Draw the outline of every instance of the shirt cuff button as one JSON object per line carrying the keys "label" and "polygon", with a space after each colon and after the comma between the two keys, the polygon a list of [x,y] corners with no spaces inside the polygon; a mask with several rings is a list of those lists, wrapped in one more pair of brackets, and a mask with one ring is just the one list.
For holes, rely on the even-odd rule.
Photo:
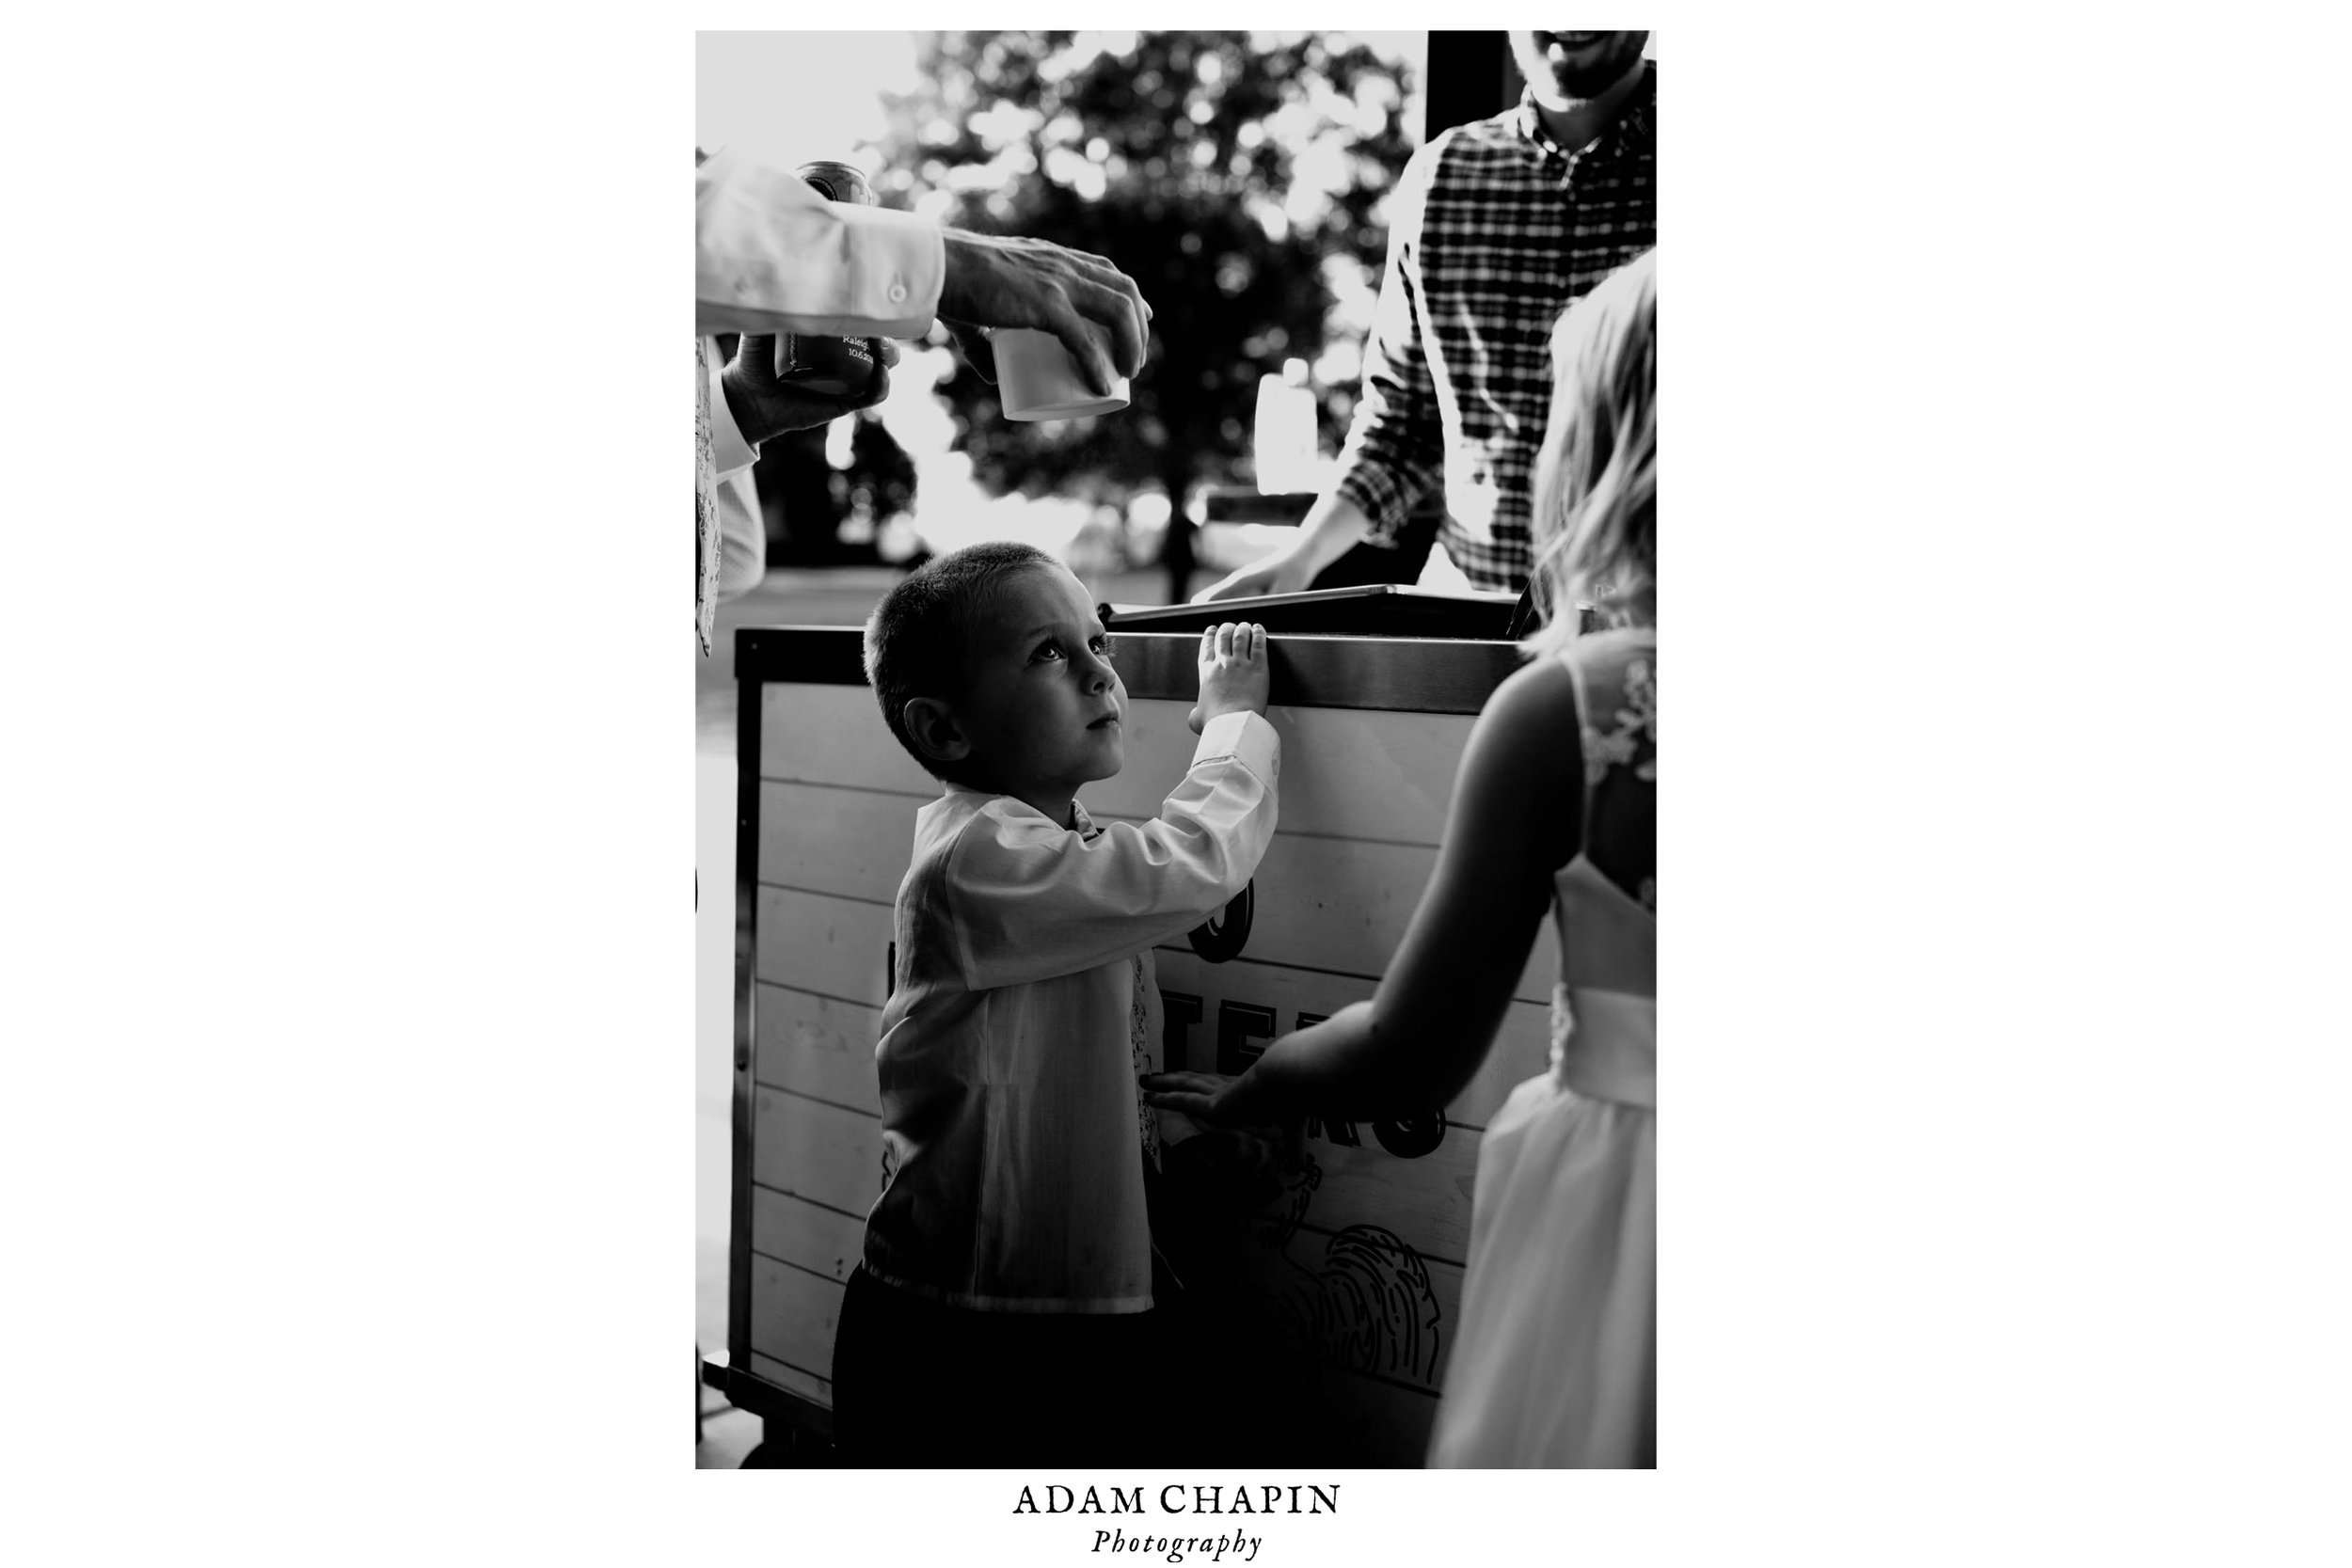
{"label": "shirt cuff button", "polygon": [[894,280],[887,289],[887,296],[893,304],[903,302],[909,291],[903,281]]}

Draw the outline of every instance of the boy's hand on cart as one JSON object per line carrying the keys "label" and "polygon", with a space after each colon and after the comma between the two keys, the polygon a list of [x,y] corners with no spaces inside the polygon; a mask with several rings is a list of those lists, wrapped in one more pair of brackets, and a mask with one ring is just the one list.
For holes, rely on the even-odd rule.
{"label": "boy's hand on cart", "polygon": [[862,393],[836,396],[814,392],[778,379],[774,364],[778,341],[773,335],[746,335],[739,340],[735,355],[720,374],[729,412],[746,442],[755,446],[777,435],[827,423],[837,417],[880,404],[889,393],[888,371],[900,357],[899,346],[890,339],[863,339],[876,364],[872,383]]}
{"label": "boy's hand on cart", "polygon": [[1198,657],[1200,699],[1188,714],[1187,723],[1195,735],[1202,732],[1207,722],[1230,711],[1264,713],[1271,687],[1266,630],[1260,625],[1222,623],[1204,629]]}

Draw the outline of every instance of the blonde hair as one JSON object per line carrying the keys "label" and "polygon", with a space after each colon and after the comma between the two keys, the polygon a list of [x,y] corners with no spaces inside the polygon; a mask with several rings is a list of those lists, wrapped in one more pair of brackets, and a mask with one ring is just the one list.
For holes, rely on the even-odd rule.
{"label": "blonde hair", "polygon": [[1611,275],[1564,312],[1551,336],[1553,380],[1548,424],[1534,480],[1531,591],[1545,624],[1520,645],[1530,656],[1561,647],[1580,633],[1579,599],[1589,600],[1613,618],[1655,623],[1656,252],[1653,248]]}

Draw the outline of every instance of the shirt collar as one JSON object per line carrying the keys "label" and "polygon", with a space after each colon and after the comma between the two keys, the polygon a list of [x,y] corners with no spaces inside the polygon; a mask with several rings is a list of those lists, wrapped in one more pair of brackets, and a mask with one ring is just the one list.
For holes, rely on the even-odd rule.
{"label": "shirt collar", "polygon": [[[1591,145],[1597,148],[1647,144],[1654,138],[1657,75],[1655,61],[1645,60],[1642,78],[1619,114]],[[1564,148],[1549,132],[1536,107],[1531,88],[1523,87],[1518,112],[1518,127],[1522,135],[1546,152],[1568,157],[1584,150]]]}
{"label": "shirt collar", "polygon": [[[951,784],[945,784],[943,800],[960,796],[969,796],[980,800],[1004,799],[1023,805],[1023,809],[1035,811],[1014,799],[997,792]],[[1072,804],[1073,827],[1082,837],[1090,838],[1101,831],[1093,821],[1082,804],[1073,800]]]}

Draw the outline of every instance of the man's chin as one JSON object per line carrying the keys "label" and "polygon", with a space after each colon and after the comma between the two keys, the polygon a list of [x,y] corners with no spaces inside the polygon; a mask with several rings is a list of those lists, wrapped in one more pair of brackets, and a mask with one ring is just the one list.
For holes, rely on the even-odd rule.
{"label": "man's chin", "polygon": [[1523,50],[1518,60],[1528,75],[1539,94],[1549,93],[1569,103],[1599,98],[1638,68],[1644,56],[1639,46],[1627,52],[1624,45],[1630,40],[1613,40],[1608,42],[1575,50],[1564,50],[1562,58],[1553,59],[1549,53],[1531,61]]}
{"label": "man's chin", "polygon": [[1545,79],[1552,97],[1569,103],[1587,102],[1600,97],[1629,74],[1632,67],[1624,65],[1602,68],[1570,68],[1560,71],[1547,71]]}

